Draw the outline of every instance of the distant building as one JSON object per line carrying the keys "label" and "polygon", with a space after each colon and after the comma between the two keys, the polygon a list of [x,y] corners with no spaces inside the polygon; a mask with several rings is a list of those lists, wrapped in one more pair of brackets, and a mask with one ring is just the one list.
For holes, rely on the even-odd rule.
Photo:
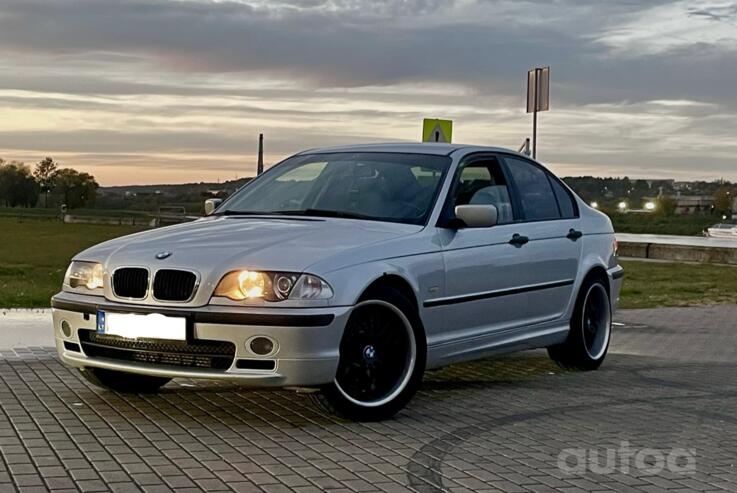
{"label": "distant building", "polygon": [[635,180],[635,182],[640,181],[645,181],[647,184],[649,189],[658,189],[662,188],[667,189],[674,189],[676,184],[675,180],[671,179],[647,179],[643,180]]}
{"label": "distant building", "polygon": [[675,196],[676,202],[675,214],[689,215],[710,214],[712,211],[714,203],[713,197],[708,195],[683,195],[679,193]]}

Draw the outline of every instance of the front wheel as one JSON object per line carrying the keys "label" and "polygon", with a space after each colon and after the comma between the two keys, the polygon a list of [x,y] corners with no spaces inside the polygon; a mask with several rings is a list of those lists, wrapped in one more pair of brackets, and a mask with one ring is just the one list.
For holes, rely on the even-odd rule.
{"label": "front wheel", "polygon": [[169,382],[172,378],[150,376],[99,368],[88,368],[81,368],[80,372],[85,379],[96,386],[113,390],[123,393],[154,393]]}
{"label": "front wheel", "polygon": [[582,285],[574,310],[567,339],[564,343],[548,348],[549,356],[560,366],[566,369],[581,370],[595,370],[603,363],[610,342],[612,315],[610,297],[603,279],[596,277],[586,279]]}
{"label": "front wheel", "polygon": [[332,412],[357,421],[377,421],[390,418],[405,407],[420,385],[425,366],[426,344],[416,311],[409,300],[398,292],[389,288],[385,288],[370,298],[358,304],[349,318],[340,345],[340,358],[334,382],[323,388],[321,393],[314,395],[318,402]]}

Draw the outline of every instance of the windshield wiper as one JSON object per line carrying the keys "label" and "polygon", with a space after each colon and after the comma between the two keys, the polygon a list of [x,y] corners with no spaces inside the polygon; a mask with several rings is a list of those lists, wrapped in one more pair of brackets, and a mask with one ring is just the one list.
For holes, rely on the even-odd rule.
{"label": "windshield wiper", "polygon": [[213,213],[212,216],[255,216],[274,215],[274,212],[269,212],[247,211],[229,210],[225,210],[225,211]]}
{"label": "windshield wiper", "polygon": [[326,217],[357,219],[363,219],[374,220],[374,217],[350,212],[307,208],[309,209],[285,211],[273,211],[272,214],[305,216]]}
{"label": "windshield wiper", "polygon": [[356,219],[363,219],[374,220],[373,217],[356,213],[318,209],[305,209],[301,210],[269,211],[250,211],[228,210],[212,214],[212,216],[266,216],[287,215],[302,216],[325,217]]}

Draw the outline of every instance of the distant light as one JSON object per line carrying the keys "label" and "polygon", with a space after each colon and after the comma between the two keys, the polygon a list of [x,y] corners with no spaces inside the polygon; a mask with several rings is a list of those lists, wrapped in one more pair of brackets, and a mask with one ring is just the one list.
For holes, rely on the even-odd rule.
{"label": "distant light", "polygon": [[594,201],[593,200],[590,204],[591,207],[595,209],[598,209],[598,202]]}
{"label": "distant light", "polygon": [[618,207],[619,210],[623,210],[627,209],[627,203],[623,201],[621,202],[619,202]]}
{"label": "distant light", "polygon": [[657,205],[653,202],[651,201],[644,204],[645,209],[651,211],[655,210],[656,206]]}
{"label": "distant light", "polygon": [[724,214],[722,217],[722,220],[726,220],[727,218],[726,214],[725,216]]}

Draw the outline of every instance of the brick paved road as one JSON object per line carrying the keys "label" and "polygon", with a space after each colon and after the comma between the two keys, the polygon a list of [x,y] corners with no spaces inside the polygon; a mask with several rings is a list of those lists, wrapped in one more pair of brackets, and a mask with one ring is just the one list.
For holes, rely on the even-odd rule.
{"label": "brick paved road", "polygon": [[[0,490],[165,491],[318,491],[328,489],[351,491],[599,491],[737,491],[737,364],[737,306],[621,312],[608,361],[600,371],[585,374],[560,371],[540,352],[455,366],[427,375],[426,383],[407,411],[388,423],[356,424],[335,419],[314,407],[306,396],[285,392],[255,392],[224,384],[175,380],[160,395],[126,397],[95,389],[60,364],[49,349],[31,348],[0,352]],[[557,467],[560,452],[571,448],[593,450],[603,458],[607,448],[616,449],[625,441],[633,451],[648,448],[667,452],[674,448],[696,449],[696,473],[635,469],[632,462],[616,462],[613,472],[598,474]]]}

